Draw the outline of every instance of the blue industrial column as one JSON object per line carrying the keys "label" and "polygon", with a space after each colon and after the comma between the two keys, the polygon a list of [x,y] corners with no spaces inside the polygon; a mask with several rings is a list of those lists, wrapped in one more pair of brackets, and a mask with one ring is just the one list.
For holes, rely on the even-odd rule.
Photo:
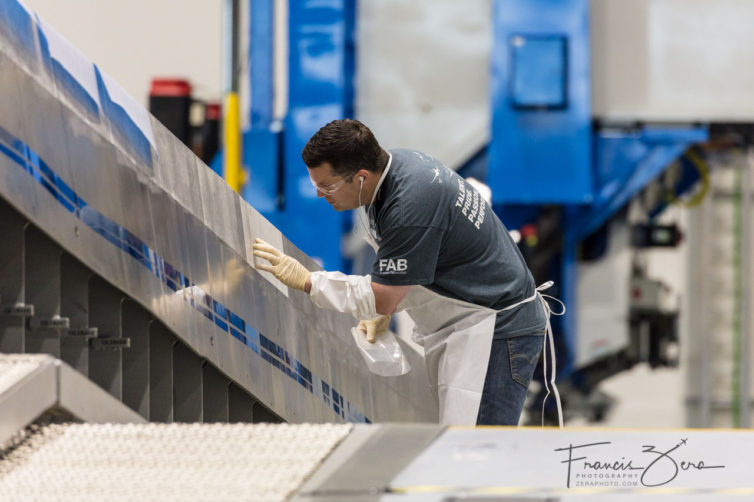
{"label": "blue industrial column", "polygon": [[347,93],[346,64],[346,34],[347,4],[345,0],[298,0],[289,2],[289,108],[285,123],[283,192],[284,202],[284,216],[279,220],[280,228],[292,241],[312,257],[321,259],[325,268],[341,269],[340,242],[344,224],[343,215],[334,211],[324,200],[319,200],[301,158],[301,151],[312,134],[328,122],[345,117]]}
{"label": "blue industrial column", "polygon": [[563,378],[572,371],[576,318],[576,246],[566,238],[574,233],[571,223],[579,208],[591,203],[594,194],[590,73],[589,0],[495,0],[493,10],[493,46],[491,68],[492,133],[488,153],[488,180],[495,209],[506,224],[511,225],[519,213],[535,212],[543,205],[560,205],[563,210],[560,228],[567,241],[558,257],[557,293],[569,308],[567,316],[554,320],[558,337],[559,373]]}
{"label": "blue industrial column", "polygon": [[279,172],[282,168],[279,157],[280,127],[276,127],[273,107],[275,94],[274,63],[274,45],[275,35],[274,0],[251,0],[249,10],[250,16],[249,25],[250,29],[248,59],[250,90],[250,112],[249,129],[243,135],[243,163],[248,169],[245,184],[241,195],[274,224],[280,201]]}
{"label": "blue industrial column", "polygon": [[274,0],[253,0],[251,4],[250,70],[251,80],[251,129],[244,137],[245,164],[249,167],[248,183],[244,189],[244,198],[249,201],[296,245],[309,255],[320,261],[326,269],[342,269],[340,243],[344,225],[343,215],[334,211],[325,201],[318,199],[301,157],[301,151],[310,137],[321,127],[330,121],[353,115],[353,32],[355,0],[297,0],[288,2],[288,98],[287,113],[281,123],[276,123],[272,106],[275,88],[273,77],[274,19]]}
{"label": "blue industrial column", "polygon": [[531,223],[538,224],[541,214],[558,212],[557,224],[548,226],[528,244],[529,258],[534,257],[539,278],[555,279],[557,294],[569,310],[565,317],[552,319],[556,329],[556,346],[559,350],[558,369],[561,378],[568,378],[574,369],[579,309],[577,292],[580,244],[623,208],[690,146],[707,138],[706,128],[695,126],[636,126],[630,129],[594,129],[591,114],[589,0],[494,0],[493,19],[494,40],[491,61],[492,134],[488,152],[488,185],[492,188],[493,208],[510,229],[517,229]]}
{"label": "blue industrial column", "polygon": [[492,57],[491,99],[492,103],[492,138],[489,149],[489,182],[495,204],[581,204],[590,202],[593,189],[591,151],[590,61],[588,0],[495,0],[493,16],[494,42]]}

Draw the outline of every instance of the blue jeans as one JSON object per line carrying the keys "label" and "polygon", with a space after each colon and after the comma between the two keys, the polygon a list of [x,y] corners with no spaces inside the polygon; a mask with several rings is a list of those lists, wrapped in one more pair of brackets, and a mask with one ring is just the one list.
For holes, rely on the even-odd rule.
{"label": "blue jeans", "polygon": [[493,340],[477,421],[477,425],[518,425],[519,420],[526,396],[528,387],[541,353],[544,340],[544,335],[540,332],[532,335],[522,335],[504,339],[497,339]]}

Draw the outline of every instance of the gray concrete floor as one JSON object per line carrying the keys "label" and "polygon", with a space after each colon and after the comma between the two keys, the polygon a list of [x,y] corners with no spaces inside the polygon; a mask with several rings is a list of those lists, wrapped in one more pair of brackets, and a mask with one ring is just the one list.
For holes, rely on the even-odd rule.
{"label": "gray concrete floor", "polygon": [[644,363],[606,380],[600,385],[599,389],[614,398],[616,402],[604,422],[592,424],[580,418],[569,421],[568,426],[631,428],[685,428],[684,390],[682,370],[675,368],[663,368],[652,370]]}

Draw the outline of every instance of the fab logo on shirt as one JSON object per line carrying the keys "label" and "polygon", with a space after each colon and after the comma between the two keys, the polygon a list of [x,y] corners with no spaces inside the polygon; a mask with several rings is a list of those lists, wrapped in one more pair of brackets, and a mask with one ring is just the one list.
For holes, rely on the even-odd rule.
{"label": "fab logo on shirt", "polygon": [[379,259],[379,269],[381,274],[402,274],[406,273],[407,269],[407,259],[400,258],[402,259]]}

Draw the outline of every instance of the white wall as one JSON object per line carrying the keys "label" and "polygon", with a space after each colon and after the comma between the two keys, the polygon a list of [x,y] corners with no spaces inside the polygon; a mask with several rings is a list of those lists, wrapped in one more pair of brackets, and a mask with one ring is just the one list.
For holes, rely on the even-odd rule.
{"label": "white wall", "polygon": [[194,96],[201,99],[220,99],[223,91],[222,66],[222,24],[223,0],[22,0],[29,7],[113,78],[138,101],[147,106],[150,81],[155,77],[176,77],[189,79],[194,87]]}
{"label": "white wall", "polygon": [[744,0],[591,0],[591,11],[593,114],[597,117],[618,120],[673,121],[752,121],[754,117],[754,41],[754,1]]}

